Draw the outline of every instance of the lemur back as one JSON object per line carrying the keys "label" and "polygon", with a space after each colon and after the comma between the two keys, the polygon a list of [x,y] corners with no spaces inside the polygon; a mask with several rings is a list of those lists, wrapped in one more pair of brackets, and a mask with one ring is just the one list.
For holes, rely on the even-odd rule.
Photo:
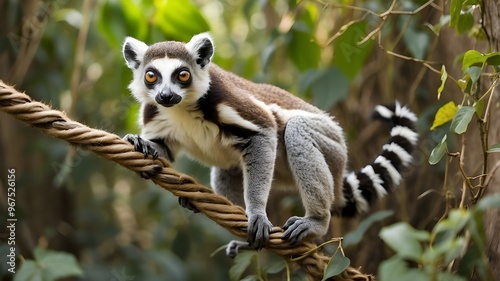
{"label": "lemur back", "polygon": [[[144,43],[130,37],[125,40],[123,52],[127,65],[133,70],[134,78],[129,87],[136,98],[141,102],[141,135],[128,135],[124,138],[134,144],[137,150],[154,157],[163,156],[173,161],[179,153],[185,152],[193,158],[212,167],[211,184],[215,192],[226,196],[235,203],[245,207],[248,217],[248,242],[231,242],[226,252],[233,257],[242,247],[260,249],[267,244],[272,225],[266,215],[266,205],[271,189],[280,186],[298,188],[305,210],[304,217],[291,217],[284,225],[283,239],[287,239],[292,243],[323,235],[327,232],[331,213],[350,216],[365,212],[371,203],[394,189],[401,180],[401,170],[411,162],[411,152],[417,141],[417,135],[414,130],[415,114],[396,103],[394,108],[378,106],[375,111],[378,118],[392,122],[391,139],[383,148],[382,154],[358,173],[345,174],[347,150],[342,129],[331,116],[282,89],[271,85],[254,83],[222,69],[211,62],[214,50],[213,42],[209,35],[205,33],[194,36],[188,43],[166,41],[149,46]],[[196,207],[181,198],[180,205],[196,211]]]}

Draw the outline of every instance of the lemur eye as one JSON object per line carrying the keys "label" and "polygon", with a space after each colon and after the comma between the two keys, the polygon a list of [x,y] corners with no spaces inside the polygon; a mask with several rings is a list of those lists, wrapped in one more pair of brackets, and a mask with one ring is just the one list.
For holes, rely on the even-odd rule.
{"label": "lemur eye", "polygon": [[158,79],[156,74],[152,71],[147,71],[145,74],[145,78],[144,78],[147,83],[153,83],[157,81],[157,79]]}
{"label": "lemur eye", "polygon": [[189,81],[191,75],[190,75],[189,71],[185,70],[181,71],[180,71],[177,78],[179,81],[184,83]]}

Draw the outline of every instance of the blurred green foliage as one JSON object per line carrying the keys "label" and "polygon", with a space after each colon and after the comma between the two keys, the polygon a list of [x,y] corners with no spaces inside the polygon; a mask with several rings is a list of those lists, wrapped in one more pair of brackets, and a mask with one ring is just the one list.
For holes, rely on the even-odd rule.
{"label": "blurred green foliage", "polygon": [[[376,15],[390,8],[390,2],[380,0],[364,1],[345,0],[331,1],[265,0],[254,1],[213,0],[84,0],[24,1],[8,0],[0,2],[1,27],[0,58],[14,66],[28,64],[26,75],[10,76],[10,70],[0,69],[1,79],[17,84],[35,99],[44,101],[59,109],[66,110],[71,117],[88,125],[121,135],[138,132],[137,119],[138,105],[130,95],[127,87],[132,75],[123,62],[121,44],[127,35],[149,43],[166,40],[188,41],[195,33],[211,31],[216,43],[215,63],[253,81],[270,83],[283,87],[325,110],[363,115],[367,99],[387,102],[396,96],[415,107],[427,100],[432,100],[422,108],[420,126],[427,133],[431,118],[440,106],[434,99],[435,88],[418,85],[409,89],[413,79],[397,72],[396,62],[379,58],[390,57],[382,48],[403,53],[411,59],[427,59],[432,49],[432,44],[440,30],[448,25],[459,33],[475,32],[471,9],[477,1],[451,0],[451,13],[438,19],[436,24],[424,24],[423,19],[432,18],[433,12],[410,13],[428,1],[418,0],[397,0],[397,8],[403,13],[384,18]],[[21,149],[19,182],[20,193],[18,214],[34,232],[19,237],[22,253],[26,258],[14,280],[51,280],[70,275],[76,280],[120,281],[125,280],[281,280],[291,274],[291,280],[306,280],[302,273],[275,256],[264,253],[247,252],[230,261],[221,251],[211,254],[234,237],[208,219],[181,209],[172,195],[122,168],[78,150],[72,150],[63,143],[34,134],[31,129],[20,126],[18,144]],[[416,230],[404,222],[387,228],[380,235],[397,255],[381,264],[380,276],[424,276],[411,268],[408,260],[425,265],[427,270],[439,262],[456,258],[465,230],[473,234],[481,232],[479,207],[465,213],[456,211],[430,231]],[[498,66],[498,53],[478,54],[472,52],[463,58],[464,72],[463,90],[474,90],[484,65]],[[362,222],[359,229],[346,234],[344,247],[361,243],[369,228],[388,218],[392,212],[377,212]],[[432,162],[437,163],[453,143],[446,135],[447,126],[442,126],[435,135],[425,135],[423,142],[439,148]],[[208,169],[184,157],[175,163],[175,167],[208,185]],[[350,141],[363,137],[358,118],[346,114],[343,124]],[[331,263],[330,274],[350,264],[340,247],[326,248],[339,263]],[[469,274],[475,259],[484,258],[482,249],[474,244],[470,256],[462,258],[464,275]],[[285,216],[300,210],[298,199],[285,198],[282,212]],[[24,61],[24,45],[27,41],[35,45],[33,60]],[[86,17],[90,18],[87,35],[82,45],[78,40],[84,27]],[[37,225],[37,220],[53,215],[56,222]],[[364,161],[362,153],[352,149],[352,161]],[[443,66],[440,92],[444,90],[448,74]],[[2,280],[13,280],[1,263]],[[412,186],[416,193],[429,188],[425,179],[422,186]],[[377,75],[384,77],[370,85],[363,82]],[[37,12],[26,17],[28,4],[33,4]],[[427,159],[428,151],[419,151],[416,159]],[[369,138],[359,146],[367,150],[373,141]],[[392,87],[403,79],[400,94]],[[415,196],[402,202],[402,206],[413,204]],[[474,114],[469,107],[463,107],[466,115]],[[424,246],[438,245],[445,247],[435,250]],[[474,112],[479,112],[482,104],[476,103]],[[77,60],[79,49],[83,51],[81,61]],[[436,241],[435,236],[445,233],[444,238]],[[70,242],[58,245],[62,237]],[[498,144],[489,149],[498,153]],[[348,232],[340,226],[336,231]],[[349,95],[354,98],[344,104]],[[383,91],[374,93],[372,87]],[[40,34],[39,44],[34,40]],[[72,84],[76,75],[76,87]]]}
{"label": "blurred green foliage", "polygon": [[[484,212],[488,209],[500,207],[500,195],[482,198],[472,210],[458,209],[451,210],[447,218],[438,222],[430,232],[416,229],[404,222],[399,223],[383,228],[379,235],[396,254],[381,264],[378,275],[380,279],[385,280],[467,280],[476,273],[478,280],[495,280],[486,253],[486,240],[483,221]],[[408,267],[410,261],[422,266],[418,269]],[[457,267],[455,275],[446,269],[453,267]],[[468,244],[473,240],[470,250]]]}

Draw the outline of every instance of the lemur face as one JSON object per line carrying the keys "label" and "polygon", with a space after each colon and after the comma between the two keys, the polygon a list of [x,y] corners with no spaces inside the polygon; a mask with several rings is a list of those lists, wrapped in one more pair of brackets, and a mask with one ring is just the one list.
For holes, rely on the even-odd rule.
{"label": "lemur face", "polygon": [[136,39],[130,37],[126,38],[123,48],[123,54],[128,67],[132,69],[134,78],[129,87],[136,98],[141,102],[154,102],[165,107],[171,107],[179,104],[190,105],[195,102],[208,90],[209,82],[208,66],[212,58],[214,49],[212,41],[208,34],[204,33],[194,36],[188,44],[170,41],[157,43],[150,46]]}

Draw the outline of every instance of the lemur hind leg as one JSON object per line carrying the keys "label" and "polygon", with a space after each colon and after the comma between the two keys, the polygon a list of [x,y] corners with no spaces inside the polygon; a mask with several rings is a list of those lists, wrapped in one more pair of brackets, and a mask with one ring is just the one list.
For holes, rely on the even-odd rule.
{"label": "lemur hind leg", "polygon": [[[341,186],[334,186],[341,181],[345,163],[346,154],[341,152],[345,146],[342,131],[335,126],[331,127],[333,121],[326,116],[314,118],[296,116],[289,119],[285,128],[284,141],[289,165],[298,188],[305,208],[305,217],[290,217],[282,228],[286,231],[281,238],[289,240],[293,244],[305,239],[324,235],[328,230],[331,215],[330,211],[334,198],[334,188],[341,189]],[[324,155],[329,152],[340,152],[337,159],[332,160],[330,155]],[[342,163],[332,163],[338,160]]]}
{"label": "lemur hind leg", "polygon": [[245,208],[244,198],[243,181],[243,176],[242,172],[240,168],[225,169],[221,169],[216,167],[212,167],[211,172],[211,186],[215,193],[226,196],[229,200],[235,204]]}
{"label": "lemur hind leg", "polygon": [[[241,169],[237,168],[230,169],[226,170],[214,167],[211,170],[211,185],[213,190],[218,194],[226,196],[227,198],[235,204],[245,208],[244,198],[243,181],[243,175]],[[248,242],[233,240],[229,242],[226,248],[226,255],[232,258],[236,257],[240,250],[248,249],[252,249]]]}

